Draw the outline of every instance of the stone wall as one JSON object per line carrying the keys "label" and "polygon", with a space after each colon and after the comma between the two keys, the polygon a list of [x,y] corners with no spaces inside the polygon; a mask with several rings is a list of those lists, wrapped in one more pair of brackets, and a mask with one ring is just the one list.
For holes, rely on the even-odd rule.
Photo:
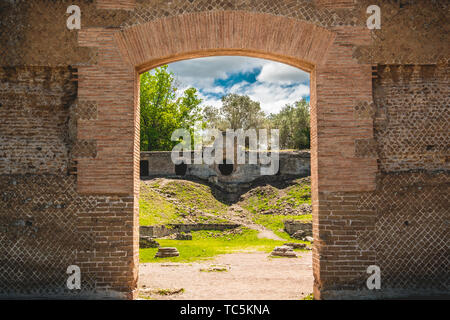
{"label": "stone wall", "polygon": [[[391,297],[449,293],[448,207],[449,178],[448,131],[449,100],[449,33],[442,27],[447,25],[448,1],[352,1],[302,0],[225,1],[77,0],[82,12],[82,30],[66,29],[66,10],[72,1],[0,1],[0,296],[72,296],[136,298],[138,268],[139,106],[137,73],[168,62],[201,56],[231,54],[267,58],[299,67],[311,72],[311,164],[314,238],[313,265],[316,298]],[[365,290],[366,268],[373,263],[381,267],[383,289],[374,291]],[[65,285],[68,264],[80,265],[82,273],[82,290],[67,292]],[[366,7],[378,3],[382,11],[382,28],[373,32],[366,29]]]}

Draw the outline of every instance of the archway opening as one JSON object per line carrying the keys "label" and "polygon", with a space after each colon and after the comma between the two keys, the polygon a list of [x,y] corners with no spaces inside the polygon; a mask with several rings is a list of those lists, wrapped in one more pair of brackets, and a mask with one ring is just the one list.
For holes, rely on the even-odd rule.
{"label": "archway opening", "polygon": [[[297,299],[311,295],[313,285],[311,249],[312,245],[311,198],[309,151],[310,143],[310,74],[293,67],[270,60],[257,59],[246,56],[216,56],[206,58],[191,59],[171,58],[176,62],[161,66],[161,61],[152,65],[157,67],[141,75],[140,97],[141,123],[141,149],[149,160],[150,171],[155,177],[141,182],[140,209],[141,238],[150,238],[159,243],[159,248],[141,247],[140,252],[141,269],[139,286],[158,286],[164,288],[172,281],[162,265],[175,261],[185,268],[184,274],[194,273],[184,281],[177,281],[179,288],[172,288],[179,299],[198,299],[212,296],[216,299],[241,298],[265,299],[280,298],[281,293],[274,289],[269,295],[259,295],[257,291],[266,286],[253,276],[258,265],[268,276],[281,267],[299,271],[286,279],[291,285],[290,297],[300,282],[306,288],[296,294]],[[199,292],[194,293],[192,280],[206,273],[223,274],[221,292],[208,289],[207,281]],[[248,261],[240,275],[248,280],[242,285],[227,279],[230,270],[238,265],[236,259],[244,259]],[[194,272],[188,268],[188,262],[198,262],[205,258],[215,260],[204,264]],[[186,152],[176,149],[176,156],[184,156],[182,164],[174,165],[171,156],[177,146]],[[302,271],[296,261],[305,255],[309,268]],[[233,285],[244,289],[236,296],[227,295]],[[182,128],[190,136],[188,140],[172,133]],[[220,164],[206,157],[224,154]],[[156,276],[162,279],[158,284],[148,282]],[[152,297],[158,299],[164,298],[153,292]],[[225,160],[231,152],[234,161]],[[249,250],[250,257],[238,251]],[[228,130],[234,135],[227,141]],[[279,282],[270,287],[283,287]],[[272,261],[280,261],[275,269]],[[221,260],[222,254],[227,252],[225,260]],[[242,139],[237,138],[239,132],[243,133]]]}

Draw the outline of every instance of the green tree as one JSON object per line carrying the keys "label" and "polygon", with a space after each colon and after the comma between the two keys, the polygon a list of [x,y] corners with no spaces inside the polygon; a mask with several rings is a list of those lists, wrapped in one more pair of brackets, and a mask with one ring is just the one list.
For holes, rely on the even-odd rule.
{"label": "green tree", "polygon": [[304,100],[300,100],[291,105],[288,104],[281,109],[279,113],[270,115],[269,118],[271,122],[271,127],[280,130],[280,148],[285,149],[310,149],[310,115],[309,104]]}
{"label": "green tree", "polygon": [[141,150],[151,151],[156,150],[171,150],[177,142],[171,141],[171,136],[173,131],[179,128],[185,128],[193,132],[194,123],[201,120],[201,110],[199,106],[201,102],[197,95],[197,90],[193,88],[186,89],[181,96],[177,97],[177,89],[173,73],[167,71],[168,65],[157,68],[152,72],[143,73],[140,78],[140,135],[141,139],[140,146]]}

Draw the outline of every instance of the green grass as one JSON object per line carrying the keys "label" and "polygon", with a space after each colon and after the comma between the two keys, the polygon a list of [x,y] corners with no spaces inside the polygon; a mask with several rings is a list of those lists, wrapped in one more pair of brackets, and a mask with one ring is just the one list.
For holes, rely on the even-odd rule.
{"label": "green grass", "polygon": [[287,205],[296,206],[303,204],[311,204],[311,186],[308,184],[299,184],[286,188],[286,196],[280,198],[277,202],[277,206],[283,206]]}
{"label": "green grass", "polygon": [[[309,243],[291,238],[284,230],[284,220],[300,220],[311,221],[312,215],[287,215],[277,214],[285,208],[294,208],[302,204],[311,204],[309,182],[299,179],[296,184],[281,190],[271,186],[256,188],[239,204],[249,211],[250,217],[255,223],[262,225],[271,230],[285,241],[257,238],[257,231],[244,228],[238,233],[231,231],[200,231],[192,232],[193,240],[174,240],[162,239],[158,240],[161,246],[176,247],[180,253],[180,257],[164,258],[154,258],[158,248],[140,249],[140,262],[189,262],[214,258],[216,255],[242,251],[260,251],[271,252],[275,246],[279,246],[287,241]],[[141,183],[140,212],[140,225],[148,225],[178,223],[185,222],[183,216],[193,210],[197,214],[188,216],[198,222],[210,223],[217,222],[229,222],[220,216],[228,209],[227,205],[217,200],[208,186],[190,181],[178,180],[167,181],[164,185],[159,179]],[[179,204],[174,204],[164,198],[163,194],[177,199]],[[273,214],[260,214],[267,210],[271,210]],[[205,213],[214,216],[201,215]]]}
{"label": "green grass", "polygon": [[[280,237],[293,242],[303,242],[291,238],[287,233],[283,231],[284,227],[284,221],[289,220],[312,221],[312,214],[298,215],[283,215],[276,213],[281,212],[286,208],[295,208],[303,204],[311,204],[311,189],[309,183],[305,183],[300,179],[297,184],[291,186],[283,190],[282,192],[274,187],[268,186],[261,188],[255,190],[252,195],[240,204],[252,214],[252,220],[256,223],[262,225],[271,230]],[[263,214],[261,213],[268,210],[271,211],[271,214]]]}
{"label": "green grass", "polygon": [[193,240],[157,240],[163,247],[176,247],[180,253],[180,257],[160,258],[154,258],[158,248],[140,249],[140,263],[153,262],[189,262],[210,259],[218,255],[223,254],[241,251],[258,251],[271,252],[274,247],[282,245],[285,241],[280,241],[268,239],[261,239],[257,238],[258,231],[242,228],[240,233],[234,234],[229,232],[211,231],[198,231],[192,232]]}

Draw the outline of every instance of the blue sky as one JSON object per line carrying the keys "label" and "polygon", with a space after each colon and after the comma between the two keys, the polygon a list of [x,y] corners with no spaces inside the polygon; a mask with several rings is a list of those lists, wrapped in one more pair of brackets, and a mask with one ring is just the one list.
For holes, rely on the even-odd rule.
{"label": "blue sky", "polygon": [[184,89],[193,86],[199,90],[199,95],[203,100],[202,105],[211,105],[221,107],[221,97],[229,93],[235,93],[249,96],[254,100],[260,102],[263,110],[267,113],[276,113],[286,104],[302,99],[309,101],[309,73],[284,64],[262,59],[230,56],[216,56],[186,60],[169,64],[169,70],[174,73],[180,89]]}

